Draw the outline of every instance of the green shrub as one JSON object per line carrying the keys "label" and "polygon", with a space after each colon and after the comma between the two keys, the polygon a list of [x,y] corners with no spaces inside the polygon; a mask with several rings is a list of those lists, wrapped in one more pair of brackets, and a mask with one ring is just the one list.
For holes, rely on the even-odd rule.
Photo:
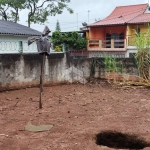
{"label": "green shrub", "polygon": [[[58,46],[62,44],[62,34],[58,31],[54,31],[56,32],[53,32],[51,40],[53,47],[54,51],[56,48],[56,46]],[[58,49],[58,48],[57,47],[57,49]]]}
{"label": "green shrub", "polygon": [[82,50],[87,48],[87,40],[84,38],[79,34],[77,34],[79,33],[75,31],[71,33],[65,33],[63,34],[58,31],[54,31],[56,32],[53,32],[51,40],[53,45],[53,48],[58,50],[58,47],[56,49],[56,46],[60,46],[60,45],[65,44],[66,50]]}
{"label": "green shrub", "polygon": [[117,62],[115,57],[109,56],[106,54],[104,54],[104,59],[105,57],[104,62],[106,72],[117,72],[118,71]]}

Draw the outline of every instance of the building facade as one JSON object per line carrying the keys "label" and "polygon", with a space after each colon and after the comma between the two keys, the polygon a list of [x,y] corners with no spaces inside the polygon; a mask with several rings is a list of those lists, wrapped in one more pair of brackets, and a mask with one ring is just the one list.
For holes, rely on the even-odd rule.
{"label": "building facade", "polygon": [[145,33],[145,35],[148,28],[149,28],[148,23],[150,23],[150,16],[149,5],[147,4],[141,4],[137,5],[121,6],[116,7],[112,13],[107,17],[104,19],[89,25],[88,24],[89,33],[89,37],[88,44],[87,48],[89,52],[89,57],[103,57],[105,54],[110,55],[114,57],[133,57],[133,56],[137,51],[137,49],[134,43],[134,37],[136,36],[136,32],[139,33]]}

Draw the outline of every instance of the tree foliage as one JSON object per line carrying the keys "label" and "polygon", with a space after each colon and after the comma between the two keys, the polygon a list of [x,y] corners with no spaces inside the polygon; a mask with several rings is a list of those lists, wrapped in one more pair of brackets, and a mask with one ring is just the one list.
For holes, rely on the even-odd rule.
{"label": "tree foliage", "polygon": [[61,31],[60,25],[58,20],[57,19],[56,27],[56,31],[60,31],[59,32]]}
{"label": "tree foliage", "polygon": [[1,0],[0,3],[0,16],[1,16],[3,20],[10,20],[16,22],[19,20],[19,10],[25,9],[24,8],[24,6],[25,0]]}
{"label": "tree foliage", "polygon": [[79,34],[77,34],[79,33],[75,31],[71,33],[62,33],[64,34],[60,33],[62,32],[57,31],[53,32],[51,40],[52,40],[54,50],[56,47],[57,46],[62,46],[62,44],[65,44],[67,50],[82,50],[87,48],[87,40],[84,38]]}
{"label": "tree foliage", "polygon": [[71,2],[69,1],[71,0],[42,0],[44,1],[36,0],[26,0],[26,1],[25,5],[28,10],[29,10],[28,17],[28,25],[30,28],[30,24],[33,23],[43,23],[47,21],[48,16],[55,16],[57,14],[61,14],[63,11],[65,7],[70,13],[73,13],[73,10],[68,7],[67,3]]}
{"label": "tree foliage", "polygon": [[37,23],[41,24],[47,21],[49,15],[50,16],[54,16],[57,14],[61,14],[65,8],[71,13],[73,13],[73,10],[70,8],[69,8],[67,4],[71,1],[69,0],[1,0],[0,3],[0,17],[1,15],[4,20],[9,20],[18,21],[19,19],[19,10],[26,9],[29,11],[28,16],[28,21],[27,19],[28,25],[29,28],[32,22],[33,23]]}

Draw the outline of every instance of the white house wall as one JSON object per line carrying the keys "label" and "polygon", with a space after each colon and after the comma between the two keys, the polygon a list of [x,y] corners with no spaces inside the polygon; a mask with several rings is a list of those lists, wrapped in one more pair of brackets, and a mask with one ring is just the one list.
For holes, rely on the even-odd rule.
{"label": "white house wall", "polygon": [[27,53],[37,53],[37,48],[36,43],[32,43],[29,47],[27,43],[28,41],[28,36],[22,36],[6,35],[0,35],[0,54],[15,53],[22,53],[20,52]]}

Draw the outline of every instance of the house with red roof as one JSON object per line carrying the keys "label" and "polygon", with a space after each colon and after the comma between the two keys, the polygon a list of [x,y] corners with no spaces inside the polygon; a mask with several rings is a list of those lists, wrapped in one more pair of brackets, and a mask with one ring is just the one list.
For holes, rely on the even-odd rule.
{"label": "house with red roof", "polygon": [[109,16],[104,19],[89,25],[88,24],[89,32],[88,50],[90,53],[90,57],[103,57],[104,53],[116,57],[132,57],[137,51],[136,46],[135,48],[133,40],[136,35],[135,36],[135,31],[145,33],[148,28],[148,23],[150,23],[150,12],[149,5],[147,4],[139,4],[137,5],[119,6],[115,8],[111,14]]}

